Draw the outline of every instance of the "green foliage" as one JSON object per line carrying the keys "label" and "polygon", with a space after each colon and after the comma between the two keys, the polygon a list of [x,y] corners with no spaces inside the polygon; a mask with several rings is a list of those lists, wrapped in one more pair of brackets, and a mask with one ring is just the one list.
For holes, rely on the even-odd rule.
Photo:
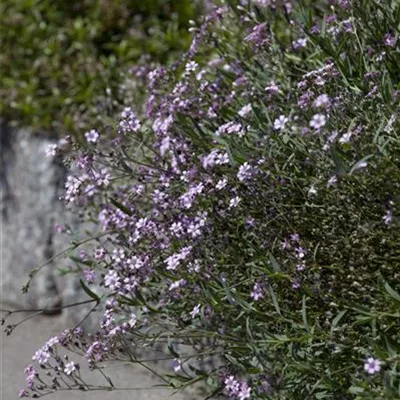
{"label": "green foliage", "polygon": [[79,0],[63,1],[41,0],[5,0],[0,3],[0,30],[1,44],[0,65],[1,93],[0,110],[2,117],[15,123],[28,125],[41,130],[45,129],[58,135],[62,132],[77,132],[110,113],[117,99],[119,84],[127,70],[147,54],[146,64],[152,60],[166,63],[175,54],[188,46],[188,21],[196,18],[200,3],[187,0]]}

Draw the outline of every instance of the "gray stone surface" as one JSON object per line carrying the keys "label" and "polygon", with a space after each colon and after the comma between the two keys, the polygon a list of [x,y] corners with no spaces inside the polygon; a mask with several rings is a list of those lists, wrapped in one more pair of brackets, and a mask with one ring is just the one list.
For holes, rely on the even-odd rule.
{"label": "gray stone surface", "polygon": [[[64,204],[58,199],[63,195],[66,172],[64,167],[59,159],[45,156],[45,150],[52,141],[45,137],[34,134],[28,130],[12,130],[5,123],[0,123],[0,153],[1,157],[0,178],[0,301],[14,308],[55,308],[88,299],[87,295],[80,289],[78,274],[69,274],[60,278],[59,268],[66,269],[72,265],[68,257],[58,257],[47,264],[32,280],[27,293],[23,295],[21,288],[27,282],[30,272],[72,245],[68,235],[57,233],[54,228],[56,223],[67,223],[76,228],[79,224],[75,213],[66,211]],[[79,322],[86,314],[88,306],[68,309],[63,312],[63,318],[71,324]],[[86,320],[87,327],[94,318]]]}
{"label": "gray stone surface", "polygon": [[34,279],[28,293],[23,295],[20,290],[27,280],[29,272],[34,268],[40,265],[54,254],[53,240],[53,225],[60,212],[60,205],[57,199],[63,179],[62,170],[53,160],[46,157],[44,152],[50,141],[36,137],[27,131],[13,131],[4,124],[0,124],[1,140],[1,167],[0,186],[1,190],[0,205],[1,210],[0,219],[1,232],[0,237],[0,258],[1,262],[0,289],[0,300],[21,307],[53,307],[60,303],[61,297],[57,287],[54,271],[54,265],[51,263],[42,270],[39,279]]}

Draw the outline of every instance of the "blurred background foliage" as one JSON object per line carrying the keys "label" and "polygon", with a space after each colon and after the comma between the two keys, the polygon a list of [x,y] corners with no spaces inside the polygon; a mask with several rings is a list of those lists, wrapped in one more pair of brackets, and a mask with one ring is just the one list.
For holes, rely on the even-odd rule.
{"label": "blurred background foliage", "polygon": [[0,33],[1,43],[0,66],[0,111],[2,118],[14,125],[24,125],[56,135],[81,132],[93,126],[94,122],[112,113],[113,107],[118,100],[119,86],[130,67],[136,64],[155,62],[166,64],[189,46],[190,38],[188,21],[196,18],[202,8],[201,1],[187,0],[73,0],[65,1],[43,0],[1,0],[0,5]]}

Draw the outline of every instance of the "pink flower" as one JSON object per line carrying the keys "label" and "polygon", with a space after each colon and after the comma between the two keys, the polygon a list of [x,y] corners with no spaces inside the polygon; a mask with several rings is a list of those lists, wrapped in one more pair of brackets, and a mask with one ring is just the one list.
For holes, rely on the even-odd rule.
{"label": "pink flower", "polygon": [[28,397],[28,393],[25,389],[21,389],[23,390],[20,390],[18,396],[19,398]]}
{"label": "pink flower", "polygon": [[368,373],[372,375],[380,371],[381,367],[381,361],[372,357],[369,357],[366,361],[364,365],[364,370]]}
{"label": "pink flower", "polygon": [[48,347],[44,347],[44,348],[37,350],[32,358],[32,360],[37,361],[40,365],[47,363],[50,357],[50,354],[48,350]]}
{"label": "pink flower", "polygon": [[386,46],[391,47],[395,47],[396,43],[396,36],[391,34],[392,33],[387,33],[384,37],[384,42]]}
{"label": "pink flower", "polygon": [[170,364],[171,368],[173,368],[174,372],[177,372],[181,370],[182,368],[182,364],[180,360],[178,359],[174,359]]}
{"label": "pink flower", "polygon": [[251,293],[251,298],[255,301],[257,301],[263,298],[264,296],[263,290],[262,286],[258,283],[255,283],[253,289]]}

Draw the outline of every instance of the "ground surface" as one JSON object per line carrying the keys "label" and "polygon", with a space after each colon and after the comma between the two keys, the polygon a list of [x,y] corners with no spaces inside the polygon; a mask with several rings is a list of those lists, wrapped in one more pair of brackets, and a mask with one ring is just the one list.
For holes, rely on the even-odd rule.
{"label": "ground surface", "polygon": [[[4,332],[0,332],[0,400],[13,400],[18,398],[17,394],[24,384],[24,366],[29,363],[33,353],[46,342],[48,338],[61,332],[65,327],[62,316],[46,317],[40,316],[25,323],[15,330],[11,336],[6,336]],[[161,400],[165,399],[176,400],[192,400],[194,396],[187,394],[178,394],[171,396],[172,392],[168,389],[162,388],[155,389],[150,387],[159,383],[156,379],[137,368],[127,367],[119,367],[114,369],[110,376],[116,386],[124,387],[145,388],[140,390],[107,392],[103,391],[83,392],[72,391],[59,392],[43,397],[47,400],[112,400]],[[104,380],[97,377],[92,373],[88,372],[91,384],[95,382],[104,384]]]}

